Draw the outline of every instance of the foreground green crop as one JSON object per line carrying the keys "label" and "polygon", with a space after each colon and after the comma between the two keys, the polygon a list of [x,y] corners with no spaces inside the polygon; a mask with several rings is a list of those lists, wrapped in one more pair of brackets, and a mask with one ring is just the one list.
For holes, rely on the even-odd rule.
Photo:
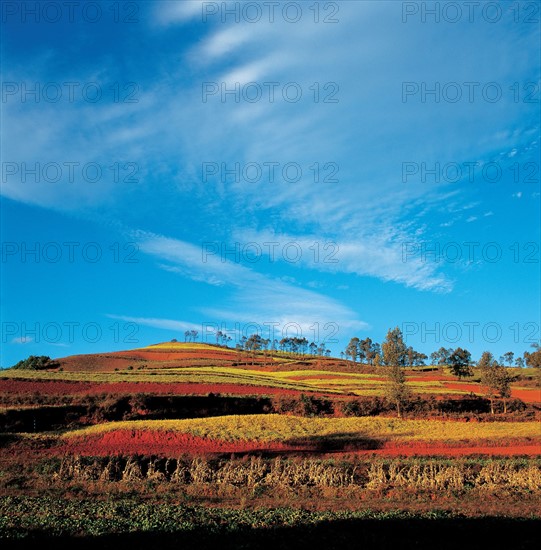
{"label": "foreground green crop", "polygon": [[[376,512],[370,510],[334,512],[322,511],[309,511],[291,508],[259,509],[229,509],[173,504],[141,502],[130,498],[115,500],[65,499],[49,497],[2,497],[0,501],[0,537],[4,539],[3,547],[18,540],[43,544],[46,540],[54,541],[55,546],[65,541],[78,549],[85,540],[102,548],[105,542],[131,544],[133,548],[159,548],[164,542],[168,547],[187,548],[225,548],[262,548],[269,542],[295,544],[295,548],[308,548],[327,540],[326,548],[338,548],[338,543],[373,542],[370,548],[382,548],[410,532],[428,548],[436,532],[452,534],[458,524],[469,524],[470,528],[482,528],[485,524],[492,529],[492,535],[509,535],[511,531],[521,529],[521,548],[533,547],[535,528],[539,527],[533,518],[528,521],[500,518],[480,518],[474,523],[448,511],[434,511],[417,514],[395,510]],[[443,541],[437,548],[447,548]]]}

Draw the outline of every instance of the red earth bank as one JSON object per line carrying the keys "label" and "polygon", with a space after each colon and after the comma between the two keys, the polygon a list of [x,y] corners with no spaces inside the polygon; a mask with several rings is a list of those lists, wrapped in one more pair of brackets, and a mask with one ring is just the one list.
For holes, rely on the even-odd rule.
{"label": "red earth bank", "polygon": [[298,444],[293,443],[245,441],[229,442],[221,440],[212,440],[183,433],[133,430],[117,430],[112,432],[71,439],[61,446],[51,450],[56,454],[63,453],[104,456],[114,454],[135,454],[165,456],[171,457],[186,454],[196,455],[233,453],[264,452],[327,454],[345,453],[359,455],[402,456],[462,456],[475,455],[514,456],[523,455],[532,456],[541,455],[541,447],[540,443],[514,442],[505,442],[501,445],[482,443],[478,446],[469,444],[446,444],[442,442],[427,442],[419,441],[406,444],[398,444],[385,441],[380,448],[356,448],[355,443],[347,444],[342,448],[334,451],[323,449],[315,444],[306,443]]}
{"label": "red earth bank", "polygon": [[143,393],[149,393],[175,395],[206,395],[213,393],[240,395],[287,395],[298,396],[302,392],[298,390],[275,388],[264,386],[256,386],[235,384],[173,383],[147,382],[128,382],[106,383],[87,382],[14,380],[0,380],[0,392],[21,393],[39,393],[47,395],[82,395],[112,393],[126,394]]}

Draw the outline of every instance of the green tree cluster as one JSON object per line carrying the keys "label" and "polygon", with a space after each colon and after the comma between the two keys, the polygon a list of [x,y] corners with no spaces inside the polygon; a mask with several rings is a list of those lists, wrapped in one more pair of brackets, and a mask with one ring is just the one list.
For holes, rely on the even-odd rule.
{"label": "green tree cluster", "polygon": [[20,361],[11,367],[12,369],[23,370],[41,370],[48,369],[57,368],[61,365],[59,363],[53,360],[48,356],[35,356],[31,355],[26,359]]}

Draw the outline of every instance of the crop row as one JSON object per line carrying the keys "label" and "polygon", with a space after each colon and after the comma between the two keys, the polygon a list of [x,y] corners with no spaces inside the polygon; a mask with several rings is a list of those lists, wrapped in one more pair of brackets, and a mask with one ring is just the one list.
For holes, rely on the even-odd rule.
{"label": "crop row", "polygon": [[359,487],[370,490],[378,490],[401,487],[417,491],[463,491],[477,488],[489,490],[505,489],[515,491],[522,490],[537,493],[541,492],[541,467],[537,461],[490,460],[481,465],[474,462],[460,461],[417,460],[404,462],[396,459],[388,461],[380,460],[363,463],[346,464],[311,459],[287,460],[280,458],[265,460],[259,457],[252,457],[248,460],[233,459],[218,461],[209,461],[199,457],[192,459],[164,459],[133,457],[86,458],[78,456],[65,456],[52,479],[58,481],[122,481],[147,480],[185,484],[210,483],[252,488],[260,484],[269,487]]}

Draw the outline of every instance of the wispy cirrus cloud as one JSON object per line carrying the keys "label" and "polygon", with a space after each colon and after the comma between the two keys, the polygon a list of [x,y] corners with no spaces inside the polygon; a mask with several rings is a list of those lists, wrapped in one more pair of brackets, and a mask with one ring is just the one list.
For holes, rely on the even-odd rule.
{"label": "wispy cirrus cloud", "polygon": [[[438,272],[438,266],[424,261],[419,257],[408,255],[408,247],[419,242],[420,236],[400,231],[398,227],[386,227],[382,226],[376,234],[367,235],[357,232],[354,239],[337,232],[337,237],[327,237],[323,239],[317,235],[305,235],[279,234],[269,230],[240,230],[235,233],[234,237],[241,247],[249,243],[258,243],[262,251],[272,255],[271,261],[287,263],[287,258],[282,252],[291,243],[301,251],[297,264],[317,271],[354,274],[373,277],[425,291],[450,292],[453,287],[453,281],[448,277]],[[271,253],[277,249],[280,253]],[[261,243],[268,243],[265,247]]]}
{"label": "wispy cirrus cloud", "polygon": [[324,295],[260,273],[242,265],[225,259],[219,255],[209,255],[205,257],[201,249],[189,243],[155,234],[140,231],[133,234],[142,252],[159,259],[159,265],[168,270],[196,280],[215,285],[223,285],[228,291],[220,303],[202,304],[198,311],[209,321],[226,321],[263,323],[267,322],[277,323],[281,326],[294,322],[306,330],[317,322],[322,325],[332,322],[345,329],[359,330],[368,328],[368,323],[359,319],[355,312],[339,302]]}
{"label": "wispy cirrus cloud", "polygon": [[11,343],[24,345],[25,344],[30,344],[34,342],[34,338],[29,336],[24,336],[20,337],[16,337],[11,340]]}
{"label": "wispy cirrus cloud", "polygon": [[171,0],[166,2],[163,1],[155,2],[153,13],[155,22],[160,25],[167,26],[186,22],[196,17],[201,17],[203,5],[206,3],[205,0]]}

